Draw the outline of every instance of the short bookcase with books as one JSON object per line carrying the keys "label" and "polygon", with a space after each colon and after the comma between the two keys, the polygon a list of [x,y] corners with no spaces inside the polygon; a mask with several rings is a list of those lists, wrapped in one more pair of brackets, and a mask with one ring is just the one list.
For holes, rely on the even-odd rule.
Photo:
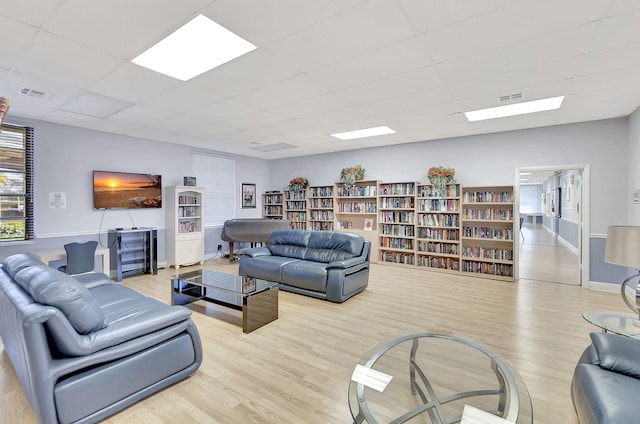
{"label": "short bookcase with books", "polygon": [[307,188],[307,193],[308,197],[307,201],[308,211],[308,230],[326,230],[331,231],[334,227],[333,223],[334,219],[334,189],[333,184],[329,186],[311,186]]}
{"label": "short bookcase with books", "polygon": [[416,182],[399,182],[397,183],[379,183],[378,190],[378,257],[379,261],[398,264],[415,265],[415,198]]}
{"label": "short bookcase with books", "polygon": [[263,218],[278,219],[283,219],[284,213],[284,208],[283,195],[282,191],[267,191],[262,196]]}
{"label": "short bookcase with books", "polygon": [[432,184],[418,185],[417,192],[417,266],[421,267],[458,272],[460,268],[460,197],[461,189],[459,184],[446,185],[444,193],[439,193]]}
{"label": "short bookcase with books", "polygon": [[361,235],[367,240],[371,241],[371,260],[375,262],[378,256],[378,242],[377,237],[378,233],[377,220],[378,185],[379,181],[375,180],[363,180],[356,181],[354,185],[350,187],[346,187],[344,182],[338,182],[334,184],[334,229],[337,231],[345,231]]}
{"label": "short bookcase with books", "polygon": [[462,204],[461,217],[462,221],[461,272],[510,281],[514,281],[514,203],[512,186],[493,186],[489,187],[462,187]]}

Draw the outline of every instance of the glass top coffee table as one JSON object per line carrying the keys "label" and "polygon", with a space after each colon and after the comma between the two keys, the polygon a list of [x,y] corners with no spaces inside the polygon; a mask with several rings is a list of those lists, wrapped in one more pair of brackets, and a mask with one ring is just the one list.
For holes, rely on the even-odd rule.
{"label": "glass top coffee table", "polygon": [[486,347],[469,339],[441,334],[422,333],[408,335],[374,347],[355,368],[349,388],[349,404],[354,423],[405,423],[460,423],[463,408],[468,405],[518,424],[533,423],[532,404],[525,383],[510,363]]}
{"label": "glass top coffee table", "polygon": [[185,305],[200,300],[215,303],[223,306],[242,311],[243,325],[243,332],[248,333],[278,318],[278,283],[206,269],[200,269],[179,274],[172,277],[171,292],[171,304]]}
{"label": "glass top coffee table", "polygon": [[640,338],[640,321],[637,314],[625,313],[602,310],[590,310],[584,312],[582,315],[585,320],[599,328],[601,328],[603,332],[610,332],[630,337]]}

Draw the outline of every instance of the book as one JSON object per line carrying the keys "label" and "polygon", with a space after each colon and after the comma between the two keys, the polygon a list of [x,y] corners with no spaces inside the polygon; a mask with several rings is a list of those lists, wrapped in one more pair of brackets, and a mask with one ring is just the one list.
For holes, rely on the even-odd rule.
{"label": "book", "polygon": [[369,218],[365,218],[364,221],[364,230],[368,231],[372,231],[373,229],[373,219]]}

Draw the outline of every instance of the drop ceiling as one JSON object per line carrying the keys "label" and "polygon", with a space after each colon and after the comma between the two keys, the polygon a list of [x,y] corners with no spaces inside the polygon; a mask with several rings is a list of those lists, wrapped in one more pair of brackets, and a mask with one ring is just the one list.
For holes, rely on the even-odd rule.
{"label": "drop ceiling", "polygon": [[[0,95],[11,99],[10,116],[63,124],[265,159],[273,159],[628,116],[640,105],[640,1],[634,0],[472,0],[179,0],[2,0],[0,18]],[[257,46],[255,50],[185,83],[134,65],[130,60],[197,15],[202,13]],[[472,123],[466,121],[463,111],[561,95],[567,96],[560,110]],[[350,141],[335,140],[330,134],[384,125],[394,128],[395,134]]]}

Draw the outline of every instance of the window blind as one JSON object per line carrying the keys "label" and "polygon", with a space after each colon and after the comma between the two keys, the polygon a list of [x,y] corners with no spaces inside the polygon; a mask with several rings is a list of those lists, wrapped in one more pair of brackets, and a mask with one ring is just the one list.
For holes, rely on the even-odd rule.
{"label": "window blind", "polygon": [[191,151],[192,168],[196,181],[197,186],[205,189],[204,196],[204,225],[207,227],[218,226],[222,226],[226,220],[233,219],[235,215],[235,161],[230,159],[218,157],[203,152]]}

